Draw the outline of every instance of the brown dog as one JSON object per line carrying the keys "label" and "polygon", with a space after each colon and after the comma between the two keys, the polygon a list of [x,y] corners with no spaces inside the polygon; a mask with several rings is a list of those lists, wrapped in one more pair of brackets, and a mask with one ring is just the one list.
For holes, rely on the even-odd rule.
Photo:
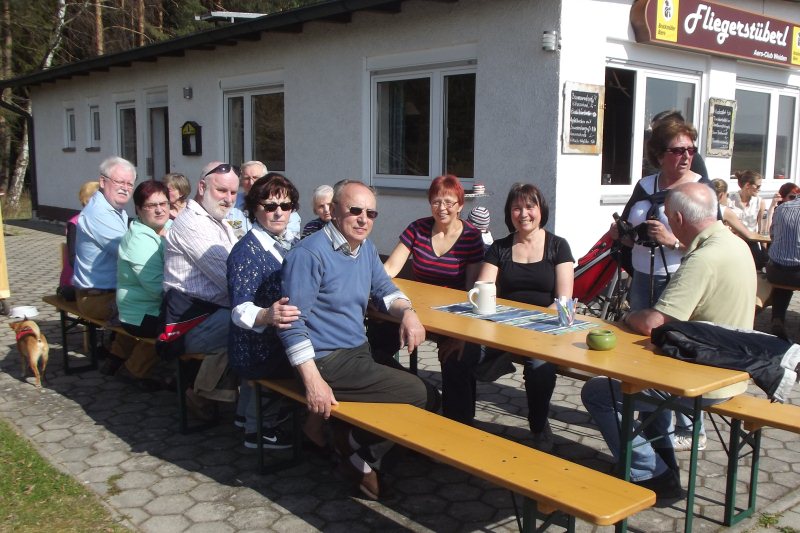
{"label": "brown dog", "polygon": [[[37,324],[31,320],[24,320],[8,324],[16,333],[16,339],[17,347],[21,357],[21,362],[23,370],[23,378],[27,377],[29,368],[31,369],[36,380],[36,387],[40,388],[45,375],[45,370],[47,365],[49,353],[49,346],[44,334],[42,334]],[[38,366],[41,360],[41,374]]]}

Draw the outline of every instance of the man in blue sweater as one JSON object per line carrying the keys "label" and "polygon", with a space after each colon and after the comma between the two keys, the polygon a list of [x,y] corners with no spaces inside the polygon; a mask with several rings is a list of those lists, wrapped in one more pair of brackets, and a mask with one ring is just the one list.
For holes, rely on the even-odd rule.
{"label": "man in blue sweater", "polygon": [[[291,364],[295,367],[305,386],[308,408],[311,413],[327,418],[338,399],[349,401],[407,403],[433,410],[439,396],[419,378],[407,372],[378,364],[373,360],[367,340],[363,321],[370,299],[401,321],[400,328],[401,341],[411,353],[425,338],[425,331],[408,298],[394,284],[385,272],[374,245],[367,239],[377,216],[375,195],[371,189],[359,181],[343,180],[334,187],[332,220],[319,231],[304,239],[287,254],[283,268],[283,292],[302,313],[290,328],[279,331]],[[342,459],[341,468],[366,496],[376,500],[379,496],[378,476],[369,463],[377,460],[373,445],[382,442],[379,438],[361,430],[340,425],[334,426],[334,444]]]}

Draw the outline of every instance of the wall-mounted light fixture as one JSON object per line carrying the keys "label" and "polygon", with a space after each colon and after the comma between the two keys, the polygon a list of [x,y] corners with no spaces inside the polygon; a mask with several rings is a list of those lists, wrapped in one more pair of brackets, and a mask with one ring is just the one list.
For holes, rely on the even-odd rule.
{"label": "wall-mounted light fixture", "polygon": [[193,98],[193,91],[192,87],[188,86],[190,87],[183,87],[183,98],[189,100]]}
{"label": "wall-mounted light fixture", "polygon": [[556,51],[560,49],[560,44],[559,39],[558,32],[554,30],[543,31],[541,44],[543,50],[548,51]]}

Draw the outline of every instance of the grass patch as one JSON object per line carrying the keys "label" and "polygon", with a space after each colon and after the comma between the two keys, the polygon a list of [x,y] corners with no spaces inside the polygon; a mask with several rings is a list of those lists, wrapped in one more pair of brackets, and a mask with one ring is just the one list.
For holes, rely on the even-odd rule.
{"label": "grass patch", "polygon": [[36,532],[56,529],[61,532],[124,532],[128,530],[118,524],[92,493],[71,477],[60,472],[43,459],[28,441],[19,435],[4,421],[0,420],[0,532]]}
{"label": "grass patch", "polygon": [[758,519],[758,525],[763,528],[770,528],[779,524],[781,514],[761,513]]}

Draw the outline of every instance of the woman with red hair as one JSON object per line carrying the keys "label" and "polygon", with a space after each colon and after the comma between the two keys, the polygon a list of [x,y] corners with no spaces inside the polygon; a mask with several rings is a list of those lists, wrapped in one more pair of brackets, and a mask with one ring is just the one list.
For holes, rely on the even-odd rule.
{"label": "woman with red hair", "polygon": [[[390,277],[396,277],[410,257],[414,280],[464,291],[473,287],[483,259],[483,241],[481,232],[470,223],[459,218],[464,207],[464,190],[458,178],[452,174],[434,178],[428,190],[428,200],[432,215],[413,221],[400,236],[398,244],[383,266]],[[442,411],[445,416],[466,424],[472,424],[475,413],[475,391],[476,385],[473,369],[480,355],[480,346],[449,338],[436,336],[442,371]]]}

